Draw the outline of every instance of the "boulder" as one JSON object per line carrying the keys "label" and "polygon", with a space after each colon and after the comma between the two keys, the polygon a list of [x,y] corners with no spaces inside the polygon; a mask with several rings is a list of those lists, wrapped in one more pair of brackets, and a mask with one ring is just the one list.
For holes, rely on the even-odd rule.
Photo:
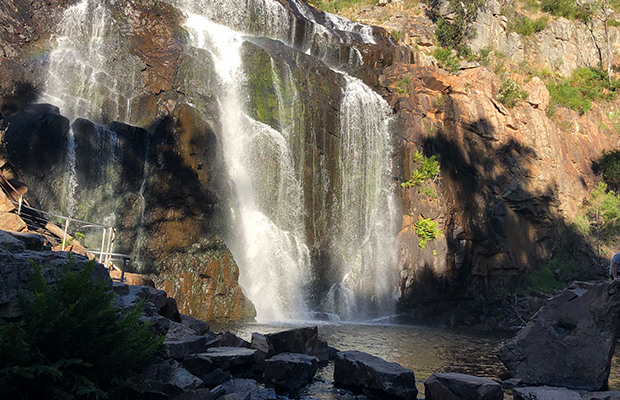
{"label": "boulder", "polygon": [[225,392],[225,396],[236,395],[238,399],[257,400],[265,400],[275,398],[273,395],[273,390],[260,389],[256,381],[251,379],[233,379],[221,385]]}
{"label": "boulder", "polygon": [[218,368],[204,375],[200,375],[200,379],[203,380],[205,387],[213,388],[227,381],[232,379],[232,375],[228,372],[224,371],[220,368]]}
{"label": "boulder", "polygon": [[527,385],[536,385],[557,386],[594,391],[606,388],[610,370],[611,359],[614,351],[620,325],[620,281],[609,281],[597,284],[575,283],[560,294],[551,299],[513,339],[500,349],[499,356],[513,377],[520,379]]}
{"label": "boulder", "polygon": [[181,324],[195,331],[196,335],[204,335],[211,329],[208,323],[186,315],[180,313]]}
{"label": "boulder", "polygon": [[144,378],[153,382],[148,390],[162,391],[171,396],[175,396],[185,392],[193,391],[202,387],[203,383],[200,379],[190,373],[182,367],[180,363],[174,360],[169,360],[159,359],[146,366],[143,373]]}
{"label": "boulder", "polygon": [[194,354],[186,356],[183,361],[183,366],[194,375],[199,376],[209,373],[213,370],[213,361],[209,358],[207,354],[203,353],[199,354]]}
{"label": "boulder", "polygon": [[265,336],[273,349],[273,354],[286,353],[294,353],[305,354],[315,356],[321,361],[327,361],[329,357],[327,349],[327,343],[318,339],[318,328],[316,326],[293,329],[266,335]]}
{"label": "boulder", "polygon": [[335,363],[334,376],[334,382],[336,386],[348,388],[355,392],[387,397],[393,397],[405,399],[416,399],[418,391],[415,384],[414,372],[396,363],[392,363],[366,353],[354,351],[337,352]]}
{"label": "boulder", "polygon": [[582,395],[582,399],[585,400],[620,400],[620,391],[605,391],[603,392],[593,392]]}
{"label": "boulder", "polygon": [[245,372],[254,367],[257,363],[257,350],[241,348],[225,347],[217,347],[215,348],[209,348],[205,354],[212,360],[214,368],[219,368],[230,371],[231,374],[235,375]]}
{"label": "boulder", "polygon": [[441,373],[439,374],[433,374],[424,382],[425,390],[425,395],[427,400],[504,400],[503,391],[499,383],[488,379],[457,373]]}
{"label": "boulder", "polygon": [[147,323],[151,324],[150,330],[156,335],[161,336],[166,335],[169,329],[170,325],[170,321],[164,317],[157,315],[153,316],[143,316],[138,319],[142,323]]}
{"label": "boulder", "polygon": [[16,214],[12,213],[5,213],[1,215],[0,222],[0,229],[7,231],[18,232],[22,232],[27,230],[27,226],[25,222]]}
{"label": "boulder", "polygon": [[514,400],[581,400],[582,398],[578,392],[567,389],[568,388],[541,386],[543,387],[531,387],[515,388],[513,391],[513,396]]}
{"label": "boulder", "polygon": [[[196,335],[196,331],[187,326],[177,322],[171,321],[170,325],[170,329],[167,335],[167,340],[171,340],[173,341],[180,340],[186,337]],[[205,337],[205,342],[207,339]]]}
{"label": "boulder", "polygon": [[202,388],[203,389],[198,389],[183,393],[180,394],[174,397],[173,400],[212,400],[212,396],[210,390]]}
{"label": "boulder", "polygon": [[252,333],[251,344],[250,348],[258,351],[259,356],[263,359],[271,357],[274,353],[273,347],[271,345],[265,335],[258,333]]}
{"label": "boulder", "polygon": [[223,335],[220,342],[219,346],[224,347],[238,347],[249,348],[251,347],[250,343],[241,338],[240,338],[231,332],[227,330]]}
{"label": "boulder", "polygon": [[204,336],[192,335],[190,336],[186,336],[179,340],[166,340],[162,345],[161,349],[166,358],[172,358],[180,360],[191,354],[195,354],[204,351],[205,347],[206,339]]}
{"label": "boulder", "polygon": [[166,291],[160,290],[147,286],[125,285],[121,284],[113,287],[118,296],[116,302],[117,306],[122,309],[129,309],[137,305],[140,301],[144,300],[148,303],[154,304],[154,313],[157,314],[163,308],[166,303]]}
{"label": "boulder", "polygon": [[173,321],[180,323],[182,322],[181,316],[175,299],[171,297],[165,298],[165,302],[162,308],[159,312],[160,314]]}
{"label": "boulder", "polygon": [[26,232],[9,232],[12,236],[24,243],[25,249],[30,250],[37,251],[41,251],[50,250],[45,248],[45,240],[44,236],[36,233]]}
{"label": "boulder", "polygon": [[275,387],[278,391],[289,392],[295,391],[310,383],[318,368],[318,360],[316,357],[303,354],[285,353],[281,353],[265,361],[264,368],[265,385]]}

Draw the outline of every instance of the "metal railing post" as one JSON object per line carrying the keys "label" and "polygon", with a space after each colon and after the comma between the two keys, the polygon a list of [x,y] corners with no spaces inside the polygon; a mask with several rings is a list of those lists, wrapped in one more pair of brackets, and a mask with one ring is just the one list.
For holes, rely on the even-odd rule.
{"label": "metal railing post", "polygon": [[65,225],[64,233],[62,243],[62,251],[64,251],[65,250],[66,242],[67,233],[69,225],[69,221],[67,218]]}
{"label": "metal railing post", "polygon": [[104,226],[102,233],[102,240],[99,257],[99,262],[103,264],[103,257],[105,241],[106,231],[107,230]]}

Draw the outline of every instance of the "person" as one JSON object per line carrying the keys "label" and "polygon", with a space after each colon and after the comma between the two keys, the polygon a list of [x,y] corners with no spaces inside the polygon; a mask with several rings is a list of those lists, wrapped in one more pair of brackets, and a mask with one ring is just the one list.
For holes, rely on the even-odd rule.
{"label": "person", "polygon": [[610,279],[614,279],[614,280],[618,278],[618,268],[620,264],[620,251],[613,256],[613,257],[610,264]]}

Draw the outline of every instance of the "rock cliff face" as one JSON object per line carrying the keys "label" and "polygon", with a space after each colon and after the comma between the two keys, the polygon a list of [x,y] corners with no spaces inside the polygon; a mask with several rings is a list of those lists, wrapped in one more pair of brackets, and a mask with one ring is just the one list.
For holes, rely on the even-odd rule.
{"label": "rock cliff face", "polygon": [[[285,131],[304,209],[299,218],[310,258],[308,280],[300,291],[311,291],[310,307],[319,309],[335,283],[344,282],[347,273],[337,267],[347,261],[334,247],[353,247],[342,238],[344,193],[342,107],[349,80],[337,70],[348,71],[382,94],[395,115],[394,188],[400,191],[402,217],[397,250],[401,306],[408,312],[415,304],[492,294],[497,287],[515,289],[522,275],[551,258],[569,235],[568,226],[596,179],[592,167],[602,150],[619,146],[619,139],[599,129],[599,121],[611,126],[606,109],[597,105],[585,116],[561,109],[557,121],[546,117],[549,94],[543,82],[536,77],[523,84],[529,99],[509,110],[496,100],[502,79],[487,68],[477,67],[453,75],[437,68],[428,50],[433,48],[434,24],[422,15],[402,21],[404,46],[394,46],[386,31],[337,20],[293,0],[279,0],[276,17],[291,23],[270,27],[270,4],[247,9],[247,16],[228,24],[257,36],[244,40],[239,53],[244,78],[239,84],[245,111],[261,128]],[[177,300],[182,311],[201,319],[234,320],[253,316],[253,311],[236,282],[240,272],[227,249],[215,236],[230,238],[230,220],[240,207],[223,158],[223,121],[241,110],[220,111],[229,84],[220,78],[215,54],[191,43],[197,34],[185,25],[184,2],[134,0],[122,3],[85,1],[75,9],[71,1],[40,2],[0,10],[4,31],[0,31],[0,85],[6,134],[4,139],[8,160],[19,168],[35,205],[95,221],[110,219],[118,227],[117,251],[133,254],[138,271],[159,274],[159,283]],[[567,76],[577,66],[598,64],[601,29],[562,19],[553,20],[547,29],[529,40],[508,32],[496,0],[489,0],[473,25],[479,34],[469,43],[475,51],[490,45],[514,61],[554,69]],[[257,200],[267,216],[285,222],[290,233],[299,225],[274,207],[282,201],[282,193],[272,189],[281,182],[277,142],[270,148],[251,144],[256,167],[272,173],[255,190],[265,194]],[[416,169],[415,151],[437,157],[441,165],[441,177],[426,188],[398,188]],[[413,225],[422,217],[437,221],[444,234],[422,248]],[[93,21],[85,33],[58,24],[64,18]],[[82,73],[75,85],[59,86],[54,81],[70,70]],[[44,101],[63,101],[63,108],[27,104],[42,92]],[[103,48],[98,40],[83,41],[79,33],[105,39]],[[55,45],[48,41],[53,33],[64,39]],[[217,10],[211,12],[215,20],[225,18]],[[74,179],[65,172],[77,166]],[[71,55],[68,69],[63,54]],[[68,209],[58,209],[58,204],[69,204]],[[107,53],[103,61],[95,56]]]}

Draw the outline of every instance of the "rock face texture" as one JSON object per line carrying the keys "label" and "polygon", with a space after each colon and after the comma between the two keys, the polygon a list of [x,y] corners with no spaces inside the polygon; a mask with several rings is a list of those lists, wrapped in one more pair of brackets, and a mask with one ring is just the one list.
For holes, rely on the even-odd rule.
{"label": "rock face texture", "polygon": [[[31,290],[30,277],[33,271],[32,261],[40,266],[48,283],[54,283],[58,281],[60,276],[60,267],[68,264],[70,260],[67,252],[57,252],[46,249],[42,246],[42,239],[39,246],[31,246],[32,241],[25,235],[14,234],[0,229],[0,257],[2,261],[0,265],[0,318],[8,321],[21,315],[18,305],[20,295]],[[94,278],[110,282],[107,270],[102,264],[96,264],[93,274]],[[85,257],[76,254],[74,257],[75,263],[73,268],[79,269],[89,260]]]}
{"label": "rock face texture", "polygon": [[615,281],[596,284],[576,283],[549,301],[517,336],[500,349],[499,356],[512,375],[527,384],[556,386],[593,391],[606,389],[611,365],[611,360],[619,333],[620,313],[620,282]]}
{"label": "rock face texture", "polygon": [[290,392],[297,390],[310,383],[318,368],[318,358],[303,354],[281,353],[265,361],[264,368],[265,379],[267,382],[268,386],[272,386],[281,391]]}

